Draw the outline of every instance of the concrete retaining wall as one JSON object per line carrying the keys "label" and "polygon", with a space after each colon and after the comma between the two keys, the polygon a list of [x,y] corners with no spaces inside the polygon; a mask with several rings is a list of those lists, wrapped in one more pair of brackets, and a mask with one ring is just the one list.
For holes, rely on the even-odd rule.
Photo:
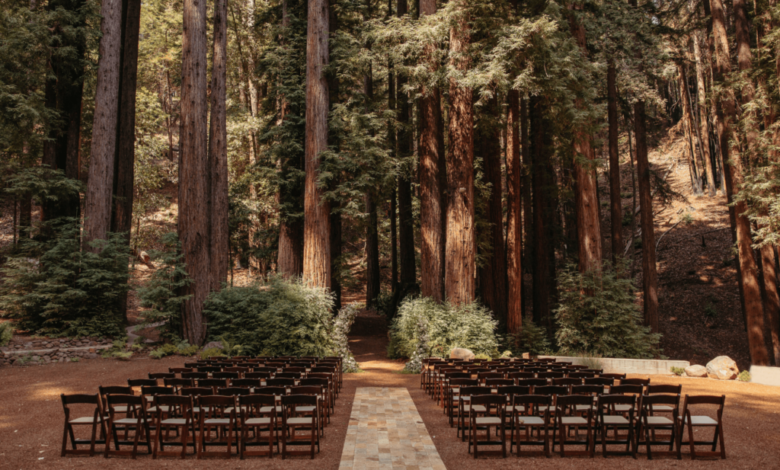
{"label": "concrete retaining wall", "polygon": [[659,374],[666,375],[671,374],[671,367],[685,368],[691,365],[688,361],[676,360],[650,360],[636,359],[614,358],[595,358],[595,359],[579,357],[559,356],[538,356],[542,358],[553,358],[557,361],[571,362],[576,365],[584,365],[586,360],[590,361],[597,360],[605,373],[647,374]]}
{"label": "concrete retaining wall", "polygon": [[751,382],[765,385],[780,386],[780,367],[758,366],[755,365],[750,367]]}

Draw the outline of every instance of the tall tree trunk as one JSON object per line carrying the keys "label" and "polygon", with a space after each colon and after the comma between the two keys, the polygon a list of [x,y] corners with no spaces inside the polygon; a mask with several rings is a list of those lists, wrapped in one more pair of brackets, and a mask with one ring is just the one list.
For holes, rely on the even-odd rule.
{"label": "tall tree trunk", "polygon": [[210,233],[209,220],[210,214],[208,200],[210,186],[207,139],[207,72],[206,3],[199,0],[185,0],[183,6],[182,79],[179,173],[179,208],[178,231],[188,275],[194,281],[182,291],[192,296],[184,302],[182,319],[183,337],[193,345],[201,345],[206,337],[206,324],[202,309],[210,290]]}
{"label": "tall tree trunk", "polygon": [[[449,123],[449,145],[447,167],[448,185],[447,226],[445,258],[445,299],[456,305],[473,302],[475,293],[475,258],[476,242],[474,214],[474,170],[473,165],[474,151],[473,128],[474,122],[472,89],[463,86],[451,77],[449,95],[450,100]],[[467,57],[457,57],[467,51],[470,40],[470,30],[463,0],[455,0],[460,11],[455,13],[461,16],[450,30],[450,50],[454,57],[450,66],[464,72],[471,66]]]}
{"label": "tall tree trunk", "polygon": [[[601,267],[602,257],[599,210],[599,204],[596,187],[595,168],[592,163],[596,159],[592,146],[592,136],[582,129],[575,129],[573,143],[575,160],[574,169],[576,184],[575,199],[576,207],[579,268],[580,272],[593,271],[600,271]],[[584,27],[571,16],[570,21],[570,27],[583,53],[587,54],[587,50]],[[576,99],[575,106],[582,110],[585,106],[581,99]]]}
{"label": "tall tree trunk", "polygon": [[703,181],[700,175],[700,166],[697,162],[696,154],[694,146],[694,124],[691,104],[689,97],[687,86],[687,79],[684,66],[681,62],[677,64],[678,74],[678,84],[682,109],[682,119],[685,136],[689,144],[689,165],[692,181],[692,190],[694,194],[699,195],[703,192],[702,185]]}
{"label": "tall tree trunk", "polygon": [[398,252],[397,229],[397,215],[396,190],[394,187],[391,192],[390,203],[390,215],[391,259],[391,289],[394,294],[398,287]]}
{"label": "tall tree trunk", "polygon": [[328,124],[329,102],[328,83],[324,71],[329,59],[328,37],[329,33],[329,16],[327,0],[309,0],[308,5],[306,93],[305,197],[304,204],[304,249],[303,278],[312,285],[329,288],[331,283],[330,236],[330,204],[323,196],[323,190],[317,186],[317,182],[320,172],[320,153],[326,150],[328,145]]}
{"label": "tall tree trunk", "polygon": [[694,57],[696,70],[697,86],[697,105],[699,112],[699,133],[698,133],[704,159],[704,166],[707,182],[708,191],[711,197],[715,196],[717,192],[717,187],[715,181],[715,176],[717,172],[715,161],[712,157],[710,150],[709,140],[710,132],[708,114],[707,110],[708,106],[706,96],[707,92],[702,61],[702,54],[698,34],[694,33],[693,35]]}
{"label": "tall tree trunk", "polygon": [[507,234],[506,238],[507,278],[507,329],[510,334],[518,334],[522,329],[523,302],[522,247],[523,220],[522,215],[522,189],[523,169],[520,162],[521,128],[520,121],[521,117],[519,92],[515,90],[510,90],[507,97],[508,105],[506,148],[507,187]]}
{"label": "tall tree trunk", "polygon": [[212,291],[220,291],[222,283],[226,283],[229,260],[229,237],[228,214],[229,210],[226,115],[227,25],[227,0],[216,0],[214,7],[214,20],[211,91],[210,95],[211,107],[211,116],[209,134],[208,168],[210,173],[210,282]]}
{"label": "tall tree trunk", "polygon": [[[430,297],[440,302],[444,300],[444,286],[445,214],[444,188],[446,184],[446,171],[444,167],[443,142],[443,130],[439,89],[435,87],[431,89],[423,89],[420,104],[419,124],[420,128],[419,139],[419,160],[421,244],[421,292],[423,296]],[[436,14],[436,0],[419,0],[420,16]],[[434,51],[430,45],[425,60],[432,71],[439,67],[432,59]]]}
{"label": "tall tree trunk", "polygon": [[342,244],[342,217],[339,205],[338,203],[333,203],[331,208],[330,219],[330,257],[331,269],[330,288],[334,296],[334,307],[335,311],[341,310],[342,304],[341,266]]}
{"label": "tall tree trunk", "polygon": [[776,265],[776,253],[775,248],[768,244],[763,246],[760,250],[762,261],[762,269],[765,299],[764,304],[769,322],[770,335],[772,340],[774,365],[780,367],[780,297],[778,293]]}
{"label": "tall tree trunk", "polygon": [[490,233],[491,253],[485,253],[486,262],[479,271],[482,297],[485,304],[493,313],[498,322],[501,331],[506,330],[507,314],[507,287],[506,250],[504,238],[502,194],[500,131],[496,124],[499,120],[497,99],[495,95],[483,108],[482,117],[477,127],[477,144],[474,152],[482,158],[484,166],[485,181],[491,185],[486,207]]}
{"label": "tall tree trunk", "polygon": [[368,193],[365,196],[366,211],[368,214],[368,222],[366,230],[366,256],[367,264],[366,303],[367,308],[371,309],[376,307],[375,300],[380,295],[381,285],[379,259],[378,221],[377,212],[377,207],[372,194]]}
{"label": "tall tree trunk", "polygon": [[[303,256],[304,246],[303,237],[304,224],[300,216],[291,216],[291,213],[301,213],[303,206],[303,189],[298,178],[291,175],[304,170],[302,160],[298,154],[291,153],[281,158],[280,165],[281,182],[279,191],[280,213],[280,226],[278,246],[277,272],[285,277],[300,277],[303,272]],[[279,125],[284,125],[290,110],[290,105],[285,97],[281,97]],[[282,20],[282,26],[285,30],[289,25],[289,16],[287,12],[287,4],[285,0],[282,4],[283,15]]]}
{"label": "tall tree trunk", "polygon": [[[745,201],[734,203],[734,220],[739,258],[739,273],[743,291],[745,316],[752,364],[759,365],[768,365],[769,358],[764,339],[764,315],[756,262],[753,253],[749,221],[745,213],[747,209]],[[743,180],[743,168],[741,155],[730,156],[731,121],[736,118],[736,109],[733,96],[727,92],[719,97],[716,107],[716,112],[718,119],[717,128],[721,151],[725,163],[724,172],[728,202],[733,202],[734,191],[738,190]],[[715,52],[714,77],[715,82],[722,82],[731,70],[724,10],[722,0],[710,0],[714,47]],[[745,31],[747,27],[744,9],[744,3],[740,0],[736,0],[734,4],[738,47],[738,62],[741,68],[745,65],[749,66],[749,56],[746,65],[745,54],[749,54],[749,47],[745,48],[743,41],[747,40]]]}
{"label": "tall tree trunk", "polygon": [[530,113],[530,134],[533,138],[531,152],[533,199],[533,240],[534,246],[532,254],[533,264],[533,319],[536,324],[540,325],[548,320],[551,315],[550,300],[551,286],[549,280],[549,246],[552,242],[548,237],[549,230],[548,197],[550,178],[548,171],[548,161],[551,157],[549,145],[550,139],[548,125],[549,121],[545,119],[545,108],[541,98],[532,96],[529,103]]}
{"label": "tall tree trunk", "polygon": [[[412,207],[411,178],[409,174],[412,169],[407,165],[403,165],[403,169],[398,178],[399,239],[400,245],[400,283],[403,285],[416,283],[416,276],[414,234],[414,223]],[[413,152],[413,139],[411,127],[411,107],[407,93],[403,89],[407,82],[407,78],[400,73],[397,77],[397,94],[398,116],[400,129],[398,133],[398,148],[399,158],[403,160],[410,158]],[[408,13],[408,5],[406,0],[398,0],[397,7],[397,14],[400,18]]]}
{"label": "tall tree trunk", "polygon": [[623,241],[622,234],[622,220],[623,216],[620,175],[620,163],[618,147],[618,136],[619,132],[618,125],[616,70],[614,61],[609,61],[607,77],[608,101],[608,125],[609,167],[611,226],[612,264],[617,266],[618,259],[622,258]]}
{"label": "tall tree trunk", "polygon": [[86,247],[91,240],[105,239],[111,223],[112,193],[115,167],[114,163],[117,145],[122,36],[122,0],[103,0],[101,7],[101,28],[102,36],[100,40],[99,56],[90,165],[85,207],[84,242]]}
{"label": "tall tree trunk", "polygon": [[531,175],[532,163],[531,148],[529,136],[528,102],[525,98],[521,98],[520,105],[520,132],[522,152],[522,175],[521,177],[523,205],[523,227],[524,237],[523,239],[521,280],[523,291],[521,299],[522,303],[522,313],[525,314],[527,306],[533,296],[532,289],[528,289],[526,285],[526,272],[530,272],[532,265],[531,261],[533,250],[533,233],[534,229],[533,224],[534,219],[532,207],[533,207],[531,191],[532,186]]}
{"label": "tall tree trunk", "polygon": [[[390,204],[390,216],[391,260],[391,290],[394,295],[398,287],[398,251],[397,228],[397,201],[396,186],[391,189]],[[393,113],[396,109],[397,94],[396,92],[394,66],[391,58],[388,62],[388,109]],[[397,158],[397,143],[395,127],[392,125],[388,125],[388,145],[393,159]],[[388,0],[387,16],[392,15],[392,10],[393,0]]]}
{"label": "tall tree trunk", "polygon": [[123,0],[123,15],[121,64],[122,70],[120,81],[118,128],[117,146],[114,163],[114,204],[111,222],[111,231],[119,233],[126,233],[129,244],[131,230],[134,189],[134,156],[137,72],[138,56],[138,46],[140,26],[141,2],[129,0]]}

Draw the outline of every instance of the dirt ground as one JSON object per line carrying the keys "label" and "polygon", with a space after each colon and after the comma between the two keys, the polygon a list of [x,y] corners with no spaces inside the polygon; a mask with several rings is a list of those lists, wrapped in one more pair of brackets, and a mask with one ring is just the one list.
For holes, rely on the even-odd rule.
{"label": "dirt ground", "polygon": [[400,374],[403,362],[385,359],[386,336],[351,336],[350,345],[364,372],[345,376],[343,389],[336,404],[336,412],[327,428],[321,451],[314,461],[298,458],[283,461],[277,456],[273,459],[262,458],[198,461],[192,456],[183,461],[169,458],[153,461],[149,456],[141,456],[135,461],[125,458],[79,457],[59,458],[63,417],[59,393],[96,392],[98,385],[123,385],[127,378],[141,378],[151,371],[163,371],[183,364],[184,358],[171,357],[160,360],[141,358],[126,362],[98,359],[46,366],[6,367],[0,373],[0,469],[123,468],[195,468],[199,469],[259,467],[273,469],[334,469],[338,467],[356,386],[407,387],[444,462],[451,469],[490,469],[515,468],[519,465],[531,465],[536,468],[638,468],[780,468],[780,388],[734,382],[725,383],[704,379],[683,379],[675,377],[652,376],[653,383],[683,383],[683,392],[691,394],[725,394],[727,398],[724,416],[727,461],[691,461],[685,456],[682,462],[672,459],[648,461],[642,455],[635,462],[629,457],[583,459],[554,457],[550,459],[509,456],[506,460],[492,459],[475,461],[467,452],[466,444],[457,439],[455,430],[449,427],[444,413],[419,387],[419,376]]}

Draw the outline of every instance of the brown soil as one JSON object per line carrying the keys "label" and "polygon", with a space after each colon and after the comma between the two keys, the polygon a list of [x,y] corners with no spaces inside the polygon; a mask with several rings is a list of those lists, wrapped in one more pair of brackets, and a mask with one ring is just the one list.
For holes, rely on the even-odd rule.
{"label": "brown soil", "polygon": [[[475,460],[467,454],[467,446],[458,439],[442,411],[419,387],[419,375],[398,374],[404,362],[385,359],[386,334],[376,336],[353,336],[349,343],[364,372],[345,375],[344,388],[337,401],[336,412],[327,428],[321,451],[313,462],[299,458],[283,461],[277,456],[273,459],[228,460],[164,459],[153,461],[149,456],[141,456],[135,461],[123,458],[81,457],[59,458],[63,415],[59,397],[60,393],[95,392],[99,385],[123,384],[130,377],[145,377],[149,371],[163,371],[170,367],[181,366],[184,360],[178,357],[155,360],[144,358],[124,362],[97,359],[73,363],[44,366],[3,368],[0,400],[0,468],[18,469],[37,468],[204,468],[240,468],[253,467],[295,469],[337,469],[356,387],[407,387],[444,462],[451,469],[487,469],[512,468],[531,463],[529,458],[519,459],[513,455],[506,459]],[[780,388],[734,382],[721,382],[704,379],[682,379],[675,377],[653,376],[653,383],[682,383],[686,394],[727,394],[727,406],[724,414],[726,447],[729,459],[723,462],[661,460],[647,461],[642,455],[635,461],[629,457],[597,458],[593,460],[574,458],[532,459],[535,468],[664,468],[685,466],[691,468],[777,468],[778,449]]]}

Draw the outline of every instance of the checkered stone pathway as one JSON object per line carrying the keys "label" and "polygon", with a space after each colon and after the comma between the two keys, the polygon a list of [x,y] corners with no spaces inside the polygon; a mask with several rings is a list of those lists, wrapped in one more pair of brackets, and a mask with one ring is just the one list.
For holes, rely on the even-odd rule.
{"label": "checkered stone pathway", "polygon": [[397,469],[420,470],[447,470],[406,388],[393,388],[359,387],[356,391],[339,469]]}

